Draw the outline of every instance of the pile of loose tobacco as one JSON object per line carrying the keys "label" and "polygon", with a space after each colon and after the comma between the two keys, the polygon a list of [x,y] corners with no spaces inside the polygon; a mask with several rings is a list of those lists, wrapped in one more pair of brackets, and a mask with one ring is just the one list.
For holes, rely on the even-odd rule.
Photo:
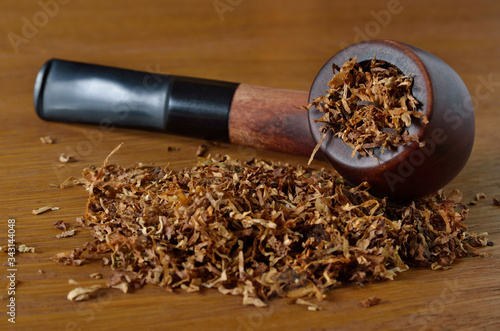
{"label": "pile of loose tobacco", "polygon": [[126,290],[153,283],[171,290],[180,288],[189,292],[214,287],[224,294],[241,295],[244,303],[263,307],[271,297],[301,298],[308,297],[324,298],[326,292],[344,281],[360,283],[391,278],[411,265],[429,266],[433,269],[448,268],[456,258],[477,254],[473,246],[487,245],[486,234],[476,235],[469,233],[464,223],[467,213],[459,192],[454,190],[447,198],[440,193],[404,206],[395,206],[385,199],[374,198],[366,190],[366,186],[352,187],[344,183],[337,173],[257,160],[242,162],[227,157],[199,159],[198,166],[180,171],[140,165],[126,168],[115,165],[84,169],[84,177],[90,194],[86,214],[78,221],[92,232],[94,241],[79,249],[54,257],[61,263],[79,265],[89,258],[101,257],[114,271],[108,286]]}
{"label": "pile of loose tobacco", "polygon": [[326,114],[315,122],[325,123],[320,129],[324,138],[329,131],[353,148],[353,157],[357,151],[362,155],[370,154],[373,149],[378,147],[389,148],[403,145],[419,140],[416,135],[409,135],[405,128],[410,126],[413,119],[420,119],[425,123],[429,122],[426,116],[417,109],[419,103],[412,94],[413,78],[400,72],[397,67],[385,61],[375,59],[358,63],[356,57],[343,64],[342,69],[333,64],[334,76],[328,84],[328,89],[320,96],[312,100],[312,102],[303,108],[309,111],[312,107]]}

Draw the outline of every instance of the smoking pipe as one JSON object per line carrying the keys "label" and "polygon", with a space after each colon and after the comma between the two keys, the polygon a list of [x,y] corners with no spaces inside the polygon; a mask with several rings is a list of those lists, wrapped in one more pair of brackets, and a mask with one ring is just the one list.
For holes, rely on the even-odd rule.
{"label": "smoking pipe", "polygon": [[367,181],[371,187],[370,192],[378,196],[400,201],[412,200],[433,193],[451,181],[465,165],[472,150],[475,128],[473,106],[467,88],[457,73],[443,61],[423,50],[399,42],[387,40],[372,40],[354,44],[340,51],[327,61],[317,75],[309,92],[273,88],[169,75],[163,75],[53,59],[44,64],[37,76],[34,89],[34,104],[38,115],[44,120],[68,122],[91,123],[107,126],[113,125],[153,130],[213,140],[226,141],[234,144],[300,155],[309,156],[322,136],[319,130],[321,123],[314,122],[323,115],[313,108],[308,111],[299,108],[325,92],[332,77],[332,64],[340,65],[357,55],[359,62],[376,58],[393,64],[405,74],[411,74],[414,80],[412,93],[420,103],[420,110],[428,117],[428,124],[416,119],[407,129],[409,134],[417,135],[424,146],[416,142],[382,151],[376,148],[372,156],[352,155],[352,149],[329,132],[319,151],[347,181],[354,185]]}

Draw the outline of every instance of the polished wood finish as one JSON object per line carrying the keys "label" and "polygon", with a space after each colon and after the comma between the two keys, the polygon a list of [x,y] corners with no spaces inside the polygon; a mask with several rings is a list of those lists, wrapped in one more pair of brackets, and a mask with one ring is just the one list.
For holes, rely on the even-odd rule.
{"label": "polished wood finish", "polygon": [[[0,128],[2,158],[0,162],[0,245],[6,245],[8,219],[16,219],[16,241],[36,247],[36,253],[17,253],[16,328],[27,330],[127,330],[131,329],[166,330],[192,329],[245,330],[270,329],[409,330],[494,330],[500,328],[500,208],[492,205],[492,198],[500,196],[500,115],[500,68],[497,63],[500,52],[500,3],[494,0],[420,1],[330,1],[326,0],[294,1],[289,0],[215,1],[200,0],[184,1],[155,0],[140,2],[131,0],[113,1],[24,0],[0,2],[0,24],[3,37],[0,47]],[[70,278],[84,285],[104,284],[111,271],[96,260],[80,267],[61,266],[49,260],[55,253],[83,246],[91,237],[87,231],[77,228],[77,236],[57,240],[54,221],[63,220],[73,228],[77,225],[74,220],[85,212],[87,193],[80,187],[52,188],[70,176],[78,177],[85,166],[101,164],[110,151],[123,141],[122,149],[109,160],[126,166],[136,162],[153,163],[178,169],[196,164],[196,149],[206,141],[135,130],[44,122],[37,117],[33,108],[33,85],[37,71],[46,60],[53,57],[156,72],[216,79],[307,92],[320,67],[342,46],[366,37],[395,39],[426,50],[444,60],[461,75],[474,99],[476,111],[476,140],[470,159],[462,172],[444,190],[461,189],[466,203],[481,191],[488,197],[470,208],[468,223],[471,232],[488,232],[496,245],[483,249],[490,257],[461,259],[447,271],[432,271],[426,268],[413,268],[390,281],[359,287],[347,284],[330,292],[318,313],[309,311],[303,306],[291,305],[284,299],[271,301],[268,308],[242,307],[240,297],[225,296],[210,288],[198,293],[167,293],[164,289],[151,286],[124,295],[115,289],[94,300],[78,303],[68,301],[65,296],[75,285],[67,284]],[[208,144],[210,153],[228,154],[235,158],[256,157],[305,165],[307,158],[244,147]],[[0,294],[6,294],[7,254],[0,255]],[[374,295],[382,299],[381,304],[367,309],[359,307],[358,302]],[[14,326],[7,321],[7,301],[1,300],[0,329]],[[48,204],[62,209],[35,216],[30,211]],[[65,164],[58,163],[60,153],[72,154],[77,162]],[[51,145],[40,144],[39,137],[49,135],[57,141]],[[60,4],[46,14],[40,3]],[[88,276],[96,271],[105,277],[96,281]],[[316,167],[329,167],[327,163],[315,162]],[[14,47],[8,39],[19,37]],[[181,148],[177,151],[167,151],[168,146]],[[215,10],[214,4],[228,4]]]}
{"label": "polished wood finish", "polygon": [[229,116],[229,137],[232,144],[296,155],[310,156],[316,144],[313,139],[309,128],[307,111],[299,107],[307,105],[308,101],[308,92],[257,86],[246,84],[240,84],[234,95]]}

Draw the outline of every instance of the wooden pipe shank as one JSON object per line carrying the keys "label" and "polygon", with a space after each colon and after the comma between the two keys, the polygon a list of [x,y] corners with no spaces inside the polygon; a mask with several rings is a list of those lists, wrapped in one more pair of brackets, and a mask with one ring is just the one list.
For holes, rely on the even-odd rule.
{"label": "wooden pipe shank", "polygon": [[235,92],[229,114],[229,140],[233,144],[303,156],[309,156],[316,145],[311,135],[308,123],[308,115],[306,110],[300,108],[308,103],[308,93],[303,91],[263,87],[245,84],[240,84]]}

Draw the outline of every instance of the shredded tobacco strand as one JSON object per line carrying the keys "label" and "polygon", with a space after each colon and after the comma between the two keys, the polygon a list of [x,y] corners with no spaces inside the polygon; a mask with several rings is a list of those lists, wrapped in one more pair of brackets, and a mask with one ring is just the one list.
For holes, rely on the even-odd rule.
{"label": "shredded tobacco strand", "polygon": [[54,144],[55,142],[55,140],[50,136],[43,136],[45,137],[40,137],[40,139],[41,143],[46,144]]}
{"label": "shredded tobacco strand", "polygon": [[221,293],[243,296],[243,304],[263,307],[270,298],[277,297],[323,299],[327,291],[346,281],[361,283],[377,280],[393,279],[397,274],[415,265],[427,266],[433,269],[448,268],[456,258],[478,254],[474,246],[487,246],[486,235],[469,234],[464,223],[468,210],[460,203],[461,195],[456,190],[450,193],[450,200],[441,193],[403,206],[392,205],[389,201],[371,196],[364,185],[353,187],[346,185],[340,176],[332,171],[318,170],[256,160],[242,162],[226,157],[200,159],[197,166],[179,171],[159,167],[104,165],[100,169],[88,168],[83,171],[89,195],[86,215],[76,221],[90,231],[94,239],[83,248],[59,254],[52,259],[62,264],[80,265],[88,258],[101,257],[104,265],[110,265],[114,271],[107,285],[124,291],[151,283],[171,290],[179,288],[188,292],[199,291],[203,288],[217,288]]}
{"label": "shredded tobacco strand", "polygon": [[61,153],[59,157],[59,161],[62,163],[69,163],[74,162],[76,161],[74,157],[70,155],[68,155],[64,153]]}
{"label": "shredded tobacco strand", "polygon": [[477,205],[480,200],[485,199],[486,199],[486,195],[484,193],[480,192],[475,195],[474,199],[469,202],[470,207],[471,206],[473,206]]}
{"label": "shredded tobacco strand", "polygon": [[199,157],[204,157],[205,155],[208,151],[208,146],[205,144],[201,144],[203,145],[199,145],[196,152],[196,156]]}
{"label": "shredded tobacco strand", "polygon": [[64,231],[61,233],[57,235],[56,236],[57,239],[63,239],[61,238],[71,237],[75,235],[75,230],[73,229],[74,230],[70,230]]}
{"label": "shredded tobacco strand", "polygon": [[360,300],[360,305],[364,308],[368,308],[379,304],[382,300],[379,298],[375,296],[373,296],[361,301]]}
{"label": "shredded tobacco strand", "polygon": [[96,296],[96,295],[101,289],[100,285],[93,285],[89,287],[79,287],[75,288],[68,293],[67,298],[68,300],[73,301],[84,301]]}
{"label": "shredded tobacco strand", "polygon": [[375,148],[388,149],[414,142],[419,142],[418,136],[408,134],[407,128],[417,119],[421,119],[424,123],[428,123],[427,117],[418,110],[419,103],[412,94],[413,79],[410,74],[405,75],[399,71],[397,67],[385,61],[374,59],[370,61],[357,62],[357,57],[345,62],[341,68],[333,64],[333,78],[328,84],[328,88],[324,94],[312,100],[304,109],[309,111],[312,107],[325,114],[315,122],[323,123],[320,129],[321,133],[333,132],[334,136],[339,138],[353,149],[352,158],[357,152],[362,155],[372,155]]}
{"label": "shredded tobacco strand", "polygon": [[58,207],[45,206],[37,209],[32,210],[32,214],[34,215],[38,215],[49,211],[55,211],[61,209]]}
{"label": "shredded tobacco strand", "polygon": [[[15,250],[21,253],[34,253],[36,252],[36,248],[32,246],[28,246],[25,244],[16,244],[15,246]],[[7,253],[9,250],[9,246],[7,245],[5,246],[0,246],[0,251]]]}
{"label": "shredded tobacco strand", "polygon": [[60,220],[53,223],[53,224],[55,228],[63,231],[67,231],[67,227],[63,220]]}

